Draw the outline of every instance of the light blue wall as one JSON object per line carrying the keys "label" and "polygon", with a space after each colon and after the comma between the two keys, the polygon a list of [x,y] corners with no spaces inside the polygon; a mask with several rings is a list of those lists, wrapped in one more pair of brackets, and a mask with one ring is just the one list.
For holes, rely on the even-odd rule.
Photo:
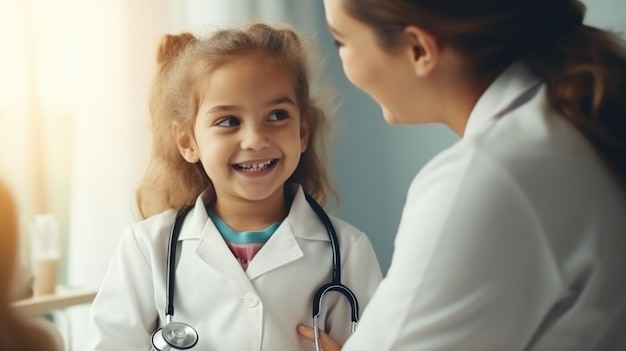
{"label": "light blue wall", "polygon": [[585,23],[591,25],[610,30],[620,33],[625,39],[626,27],[626,0],[583,0],[581,1],[587,5],[587,13]]}
{"label": "light blue wall", "polygon": [[[393,242],[409,183],[422,166],[437,153],[453,143],[458,138],[447,129],[441,126],[399,127],[388,126],[383,120],[378,106],[345,79],[339,59],[324,21],[322,2],[318,1],[319,7],[313,17],[319,18],[319,26],[312,32],[321,51],[317,56],[327,58],[326,73],[338,88],[340,106],[338,115],[339,129],[336,133],[338,138],[333,145],[332,159],[334,164],[334,176],[341,200],[339,216],[355,225],[369,235],[385,273],[389,265],[393,248]],[[626,32],[626,0],[587,0],[588,12],[586,23],[621,32]]]}

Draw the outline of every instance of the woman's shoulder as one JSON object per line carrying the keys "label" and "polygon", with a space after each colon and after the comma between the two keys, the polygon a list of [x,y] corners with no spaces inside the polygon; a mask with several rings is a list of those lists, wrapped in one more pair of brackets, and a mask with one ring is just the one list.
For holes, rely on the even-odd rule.
{"label": "woman's shoulder", "polygon": [[418,173],[410,187],[407,202],[415,207],[428,202],[427,210],[431,211],[435,204],[441,205],[440,210],[452,212],[456,210],[475,217],[486,209],[493,211],[517,205],[517,214],[525,213],[544,223],[550,224],[553,218],[591,217],[590,207],[604,208],[606,202],[619,203],[620,189],[586,140],[577,130],[555,112],[545,108],[540,97],[536,102],[532,102],[506,114],[486,125],[481,131],[459,141],[435,157]]}
{"label": "woman's shoulder", "polygon": [[528,187],[532,188],[542,176],[539,171],[542,160],[527,149],[521,148],[517,149],[508,145],[479,137],[474,137],[461,140],[440,153],[424,166],[412,181],[407,196],[407,206],[412,207],[416,206],[430,212],[437,208],[441,216],[460,210],[464,213],[471,214],[488,207],[496,208],[513,203],[523,202],[529,191]]}
{"label": "woman's shoulder", "polygon": [[572,126],[555,112],[545,107],[541,92],[536,98],[501,116],[495,117],[478,132],[463,138],[433,158],[421,171],[417,178],[434,179],[447,179],[451,181],[459,181],[468,177],[481,177],[487,180],[496,180],[506,178],[510,181],[528,185],[540,182],[556,181],[573,173],[604,172],[601,163],[584,137]]}
{"label": "woman's shoulder", "polygon": [[479,152],[505,168],[511,173],[523,173],[530,169],[554,165],[566,167],[579,167],[586,168],[598,165],[596,156],[591,145],[578,129],[571,124],[558,112],[550,107],[547,97],[546,86],[541,84],[532,97],[498,116],[494,116],[480,131],[467,138],[463,138],[459,143],[460,148],[468,149],[475,152]]}

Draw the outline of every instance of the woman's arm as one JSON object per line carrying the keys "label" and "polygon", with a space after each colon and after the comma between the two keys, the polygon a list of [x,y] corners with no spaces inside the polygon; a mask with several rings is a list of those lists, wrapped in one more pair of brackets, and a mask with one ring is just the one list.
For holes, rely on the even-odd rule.
{"label": "woman's arm", "polygon": [[[537,329],[554,304],[566,291],[544,234],[542,225],[524,193],[506,171],[488,157],[476,151],[472,153],[450,154],[438,159],[416,178],[409,191],[395,243],[394,255],[388,272],[363,315],[358,328],[341,350],[413,351],[428,350],[522,350],[530,343]],[[338,345],[324,337],[327,351],[339,350]],[[301,327],[297,330],[305,337],[311,338],[311,330]]]}
{"label": "woman's arm", "polygon": [[394,254],[389,271],[364,314],[358,329],[344,346],[344,351],[371,349],[379,351],[460,350],[519,350],[525,348],[553,304],[564,292],[561,278],[545,239],[542,225],[527,198],[514,179],[497,163],[479,151],[465,152],[458,154],[452,153],[441,158],[424,173],[419,175],[410,189],[395,242]]}

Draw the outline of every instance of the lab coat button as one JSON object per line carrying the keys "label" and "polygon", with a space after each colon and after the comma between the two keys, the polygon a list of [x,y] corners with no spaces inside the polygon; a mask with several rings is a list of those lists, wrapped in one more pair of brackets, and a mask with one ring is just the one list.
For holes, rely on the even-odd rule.
{"label": "lab coat button", "polygon": [[244,299],[244,303],[249,307],[253,307],[257,305],[259,301],[259,298],[254,294],[255,293],[249,292],[245,294]]}

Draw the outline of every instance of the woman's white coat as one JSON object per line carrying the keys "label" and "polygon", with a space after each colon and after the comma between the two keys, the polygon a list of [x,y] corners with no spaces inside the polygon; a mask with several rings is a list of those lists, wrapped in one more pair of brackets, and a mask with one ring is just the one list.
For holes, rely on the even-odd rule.
{"label": "woman's white coat", "polygon": [[488,88],[472,111],[463,139],[437,156],[419,172],[409,189],[395,243],[395,249],[388,273],[363,315],[358,329],[341,351],[412,351],[458,350],[469,351],[508,350],[607,350],[621,338],[625,342],[626,314],[626,199],[624,189],[608,170],[582,134],[548,105],[545,84],[519,61],[510,67]]}

